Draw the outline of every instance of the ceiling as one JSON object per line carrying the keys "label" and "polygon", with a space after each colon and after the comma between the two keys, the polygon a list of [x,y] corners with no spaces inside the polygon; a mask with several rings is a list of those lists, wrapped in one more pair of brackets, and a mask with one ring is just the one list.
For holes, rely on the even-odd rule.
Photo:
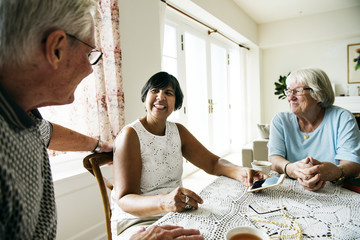
{"label": "ceiling", "polygon": [[233,0],[249,17],[253,19],[256,23],[261,24],[305,16],[308,15],[317,14],[327,12],[358,6],[360,6],[360,0]]}

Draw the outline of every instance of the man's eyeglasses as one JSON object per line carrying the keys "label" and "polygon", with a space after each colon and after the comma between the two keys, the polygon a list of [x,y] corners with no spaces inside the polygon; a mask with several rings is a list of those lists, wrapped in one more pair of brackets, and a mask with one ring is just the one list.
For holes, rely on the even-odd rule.
{"label": "man's eyeglasses", "polygon": [[273,210],[262,212],[257,211],[255,208],[250,205],[249,206],[250,208],[258,214],[266,214],[276,212],[282,210],[287,210],[285,206],[281,208],[278,208]]}
{"label": "man's eyeglasses", "polygon": [[303,95],[305,90],[312,90],[312,88],[297,88],[295,89],[288,89],[284,90],[284,92],[286,96],[290,96],[291,94],[292,92],[294,96],[299,96]]}
{"label": "man's eyeglasses", "polygon": [[91,65],[94,65],[98,63],[98,62],[101,58],[103,54],[100,50],[98,50],[94,47],[83,41],[79,39],[73,35],[66,33],[66,35],[78,41],[79,41],[89,47],[93,49],[92,51],[88,53],[88,58]]}

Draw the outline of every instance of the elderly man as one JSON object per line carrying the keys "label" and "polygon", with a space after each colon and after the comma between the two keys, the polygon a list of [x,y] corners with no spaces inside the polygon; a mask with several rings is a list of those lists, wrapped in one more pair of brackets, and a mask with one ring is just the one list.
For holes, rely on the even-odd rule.
{"label": "elderly man", "polygon": [[[47,147],[58,150],[89,151],[93,150],[99,152],[112,151],[112,145],[107,143],[102,144],[96,139],[85,136],[42,119],[37,108],[44,106],[67,104],[72,103],[74,99],[74,92],[78,84],[93,71],[91,65],[95,64],[100,60],[102,53],[95,49],[93,15],[96,10],[96,3],[92,0],[0,0],[0,146],[0,239],[56,239],[56,216],[54,194],[52,179],[47,151]],[[185,229],[178,227],[153,227],[148,230],[144,230],[135,235],[134,239],[171,239],[184,235],[183,239],[203,239],[197,230]]]}

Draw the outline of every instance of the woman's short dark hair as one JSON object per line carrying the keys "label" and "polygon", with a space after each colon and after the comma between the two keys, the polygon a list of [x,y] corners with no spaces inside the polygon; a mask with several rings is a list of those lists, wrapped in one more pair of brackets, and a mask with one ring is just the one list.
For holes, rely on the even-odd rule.
{"label": "woman's short dark hair", "polygon": [[182,106],[183,100],[183,94],[178,81],[174,76],[166,72],[159,72],[155,74],[145,83],[145,84],[142,89],[141,94],[141,98],[142,102],[145,102],[146,97],[149,90],[155,88],[160,89],[164,89],[169,86],[172,86],[175,92],[175,110],[179,110]]}

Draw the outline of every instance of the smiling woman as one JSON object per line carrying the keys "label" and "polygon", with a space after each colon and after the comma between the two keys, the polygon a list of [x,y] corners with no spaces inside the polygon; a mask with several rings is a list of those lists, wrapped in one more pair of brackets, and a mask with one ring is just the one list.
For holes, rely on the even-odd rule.
{"label": "smiling woman", "polygon": [[297,179],[305,189],[315,191],[323,188],[326,181],[333,181],[338,182],[343,181],[345,177],[351,178],[357,176],[360,172],[360,132],[354,117],[349,111],[333,105],[335,97],[330,81],[326,73],[320,69],[312,68],[307,68],[294,71],[289,75],[286,81],[288,88],[285,92],[290,106],[290,111],[278,113],[272,120],[270,131],[269,152],[270,160],[273,164],[273,169],[281,173],[285,173],[290,178]]}
{"label": "smiling woman", "polygon": [[212,175],[224,175],[235,179],[248,186],[254,181],[259,180],[265,177],[264,173],[235,165],[208,151],[183,125],[167,120],[171,113],[182,106],[183,96],[180,85],[175,77],[165,72],[159,72],[152,76],[145,84],[141,92],[142,100],[146,108],[145,116],[124,127],[116,139],[113,164],[114,172],[114,188],[112,194],[112,223],[113,239],[117,239],[120,233],[120,239],[132,232],[138,231],[140,226],[149,225],[168,212],[181,212],[191,209],[196,209],[204,202],[195,192],[182,186],[183,158]]}

